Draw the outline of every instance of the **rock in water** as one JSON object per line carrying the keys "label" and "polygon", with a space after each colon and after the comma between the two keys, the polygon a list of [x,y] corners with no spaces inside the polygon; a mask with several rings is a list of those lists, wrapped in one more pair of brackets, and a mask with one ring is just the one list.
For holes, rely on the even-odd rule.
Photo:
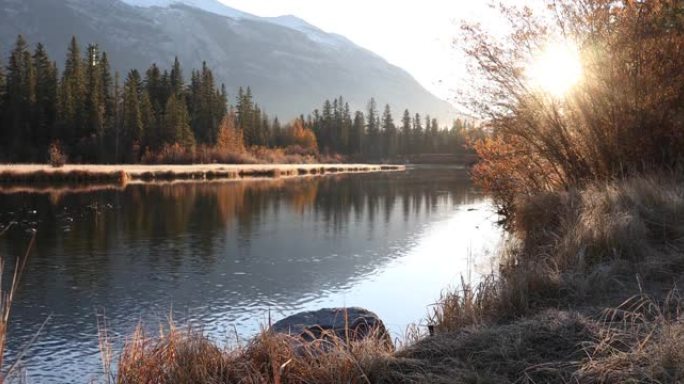
{"label": "rock in water", "polygon": [[301,312],[280,320],[270,327],[273,332],[282,333],[300,337],[307,341],[313,341],[317,339],[324,339],[334,334],[342,340],[359,341],[373,336],[386,343],[388,348],[393,349],[393,343],[381,319],[374,313],[363,308],[355,307],[347,307],[345,308],[328,308],[315,311]]}

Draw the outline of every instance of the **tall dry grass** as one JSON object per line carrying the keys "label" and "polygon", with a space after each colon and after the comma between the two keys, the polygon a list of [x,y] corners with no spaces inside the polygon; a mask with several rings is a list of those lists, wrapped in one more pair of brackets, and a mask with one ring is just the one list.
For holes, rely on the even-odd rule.
{"label": "tall dry grass", "polygon": [[515,237],[501,253],[501,270],[472,287],[462,282],[460,289],[445,292],[429,318],[435,329],[434,336],[421,335],[394,354],[374,339],[349,343],[333,336],[307,345],[294,337],[263,331],[248,343],[235,348],[221,349],[194,330],[171,327],[168,332],[148,339],[140,328],[126,345],[119,359],[118,383],[160,383],[185,382],[236,383],[442,383],[465,382],[520,383],[560,382],[577,383],[670,382],[684,381],[684,324],[681,309],[684,301],[672,287],[684,283],[684,185],[674,175],[666,174],[592,185],[584,190],[540,194],[519,203],[524,209],[517,217]]}
{"label": "tall dry grass", "polygon": [[459,289],[445,292],[428,319],[434,326],[434,337],[414,332],[414,340],[393,353],[374,338],[361,342],[349,342],[331,335],[308,345],[295,337],[263,331],[248,343],[225,349],[210,342],[199,330],[171,328],[150,338],[139,328],[126,344],[118,360],[117,383],[161,383],[184,382],[233,383],[451,383],[455,382],[530,383],[550,382],[571,383],[676,382],[684,380],[684,330],[681,312],[684,301],[673,287],[684,283],[684,184],[671,173],[592,185],[584,190],[539,194],[520,201],[514,236],[501,253],[501,270],[472,287],[462,282]]}
{"label": "tall dry grass", "polygon": [[[14,358],[14,363],[5,368],[5,354],[7,343],[7,335],[10,318],[12,304],[19,287],[20,281],[26,266],[27,261],[35,240],[35,231],[34,231],[24,256],[17,258],[8,290],[3,289],[3,278],[5,274],[5,266],[4,261],[0,256],[0,384],[13,379],[19,372],[19,364],[24,353],[30,344],[25,346]],[[0,237],[11,227],[9,226],[0,232]]]}
{"label": "tall dry grass", "polygon": [[[444,292],[440,301],[431,314],[437,334],[418,343],[390,359],[394,369],[409,371],[416,382],[449,382],[449,377],[466,382],[531,382],[619,383],[628,382],[674,383],[684,380],[684,319],[682,312],[684,301],[676,288],[684,283],[684,184],[676,174],[662,174],[591,185],[587,189],[530,195],[516,204],[515,239],[502,251],[500,271],[473,287],[463,283],[459,289]],[[405,383],[403,376],[394,374],[392,380]]]}
{"label": "tall dry grass", "polygon": [[463,283],[461,289],[444,293],[441,302],[433,314],[436,323],[450,330],[485,323],[487,319],[509,318],[523,315],[535,308],[580,303],[586,300],[618,299],[624,288],[639,289],[634,276],[639,275],[642,283],[653,290],[668,290],[679,280],[684,269],[684,184],[673,174],[662,174],[655,176],[636,177],[614,182],[593,184],[586,189],[561,192],[547,192],[521,198],[518,202],[511,240],[500,253],[500,270],[473,288]]}
{"label": "tall dry grass", "polygon": [[[346,340],[326,331],[314,341],[308,342],[300,337],[277,333],[265,329],[247,343],[222,348],[213,343],[198,329],[190,327],[179,328],[171,320],[168,328],[157,335],[148,336],[140,325],[127,340],[118,359],[116,376],[107,376],[117,383],[294,383],[370,383],[368,373],[378,361],[391,355],[392,348],[377,334],[360,341]],[[101,330],[100,337],[104,367],[111,367],[111,350],[107,334]]]}

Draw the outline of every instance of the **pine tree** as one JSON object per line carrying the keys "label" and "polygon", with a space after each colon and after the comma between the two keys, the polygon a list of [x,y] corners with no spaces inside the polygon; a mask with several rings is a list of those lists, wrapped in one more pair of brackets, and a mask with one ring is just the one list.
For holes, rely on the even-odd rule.
{"label": "pine tree", "polygon": [[430,150],[433,152],[437,152],[439,147],[439,133],[440,133],[437,119],[433,118],[431,121],[430,132]]}
{"label": "pine tree", "polygon": [[85,127],[85,109],[84,107],[86,98],[85,91],[85,72],[83,66],[83,62],[80,55],[80,49],[75,37],[72,37],[67,53],[67,57],[59,88],[58,101],[58,112],[60,119],[60,129],[59,136],[63,138],[67,145],[73,145],[79,139],[80,139]]}
{"label": "pine tree", "polygon": [[360,154],[363,147],[364,147],[364,143],[365,119],[363,112],[356,110],[353,122],[350,132],[349,149],[348,153],[352,155],[356,155]]}
{"label": "pine tree", "polygon": [[422,149],[422,151],[427,153],[431,152],[431,138],[432,134],[431,129],[431,119],[429,115],[426,115],[425,121],[425,125],[422,139],[421,143]]}
{"label": "pine tree", "polygon": [[272,135],[269,117],[266,113],[262,113],[262,117],[260,125],[261,126],[260,130],[261,136],[261,145],[268,146],[271,140],[271,135]]}
{"label": "pine tree", "polygon": [[409,110],[405,109],[402,119],[402,123],[400,141],[401,152],[403,155],[407,155],[411,153],[412,136],[411,132],[412,128],[411,123],[411,118]]}
{"label": "pine tree", "polygon": [[381,157],[382,151],[380,140],[380,128],[379,119],[377,115],[377,107],[374,98],[371,98],[367,107],[367,130],[366,130],[368,138],[366,148],[364,152],[367,157],[375,159]]}
{"label": "pine tree", "polygon": [[267,131],[268,127],[261,125],[263,124],[263,120],[262,116],[266,116],[265,115],[257,104],[255,103],[250,125],[253,127],[253,141],[252,145],[261,146],[265,145],[265,140],[268,135]]}
{"label": "pine tree", "polygon": [[384,110],[382,120],[383,142],[384,156],[387,158],[392,158],[396,156],[398,148],[397,139],[397,131],[391,114],[391,110],[389,105],[387,104]]}
{"label": "pine tree", "polygon": [[416,113],[413,120],[413,136],[412,140],[413,146],[413,153],[421,153],[423,149],[422,147],[423,137],[423,129],[420,114]]}
{"label": "pine tree", "polygon": [[341,96],[333,101],[333,122],[331,132],[331,138],[330,149],[334,152],[339,153],[340,151],[341,138],[342,120],[343,99]]}
{"label": "pine tree", "polygon": [[[6,88],[5,73],[1,58],[0,59],[0,125],[3,121],[3,115],[5,102],[6,92]],[[0,141],[3,137],[2,135],[3,131],[0,126]],[[0,143],[0,151],[2,151],[2,146]],[[1,152],[0,157],[1,159]]]}
{"label": "pine tree", "polygon": [[222,119],[225,115],[225,109],[221,109],[220,100],[220,93],[216,88],[215,82],[212,71],[208,67],[205,61],[203,64],[201,75],[201,82],[202,86],[201,91],[201,96],[205,105],[202,111],[203,115],[205,136],[205,142],[212,145],[216,143],[219,125]]}
{"label": "pine tree", "polygon": [[170,74],[170,80],[171,92],[178,98],[182,93],[184,87],[184,83],[181,66],[178,57],[175,57],[173,67]]}
{"label": "pine tree", "polygon": [[133,150],[134,145],[139,144],[143,138],[144,130],[141,108],[140,96],[141,80],[139,72],[135,70],[130,71],[124,84],[123,97],[123,127],[122,131],[123,135],[122,146],[122,150],[126,151],[123,157],[130,161],[136,160],[136,154]]}
{"label": "pine tree", "polygon": [[342,153],[349,154],[350,138],[352,122],[349,104],[345,102],[342,110],[341,117],[340,137],[339,138],[338,151]]}
{"label": "pine tree", "polygon": [[102,103],[104,109],[103,126],[102,134],[98,136],[98,156],[101,162],[106,162],[111,158],[111,154],[108,150],[107,140],[112,137],[112,133],[115,127],[116,119],[117,102],[113,87],[114,80],[112,78],[111,70],[108,58],[106,52],[102,52],[100,63],[100,80],[101,94],[103,98]]}
{"label": "pine tree", "polygon": [[19,159],[27,155],[25,150],[33,137],[33,128],[31,123],[36,101],[36,78],[32,58],[26,41],[21,35],[17,38],[15,46],[10,55],[8,67],[6,92],[7,100],[5,114],[6,143],[20,150],[12,152]]}
{"label": "pine tree", "polygon": [[114,100],[113,104],[114,108],[113,114],[111,135],[113,144],[114,144],[113,148],[114,152],[113,161],[116,162],[120,161],[122,151],[124,147],[123,142],[124,137],[123,130],[123,113],[124,109],[123,104],[123,95],[120,84],[120,77],[119,72],[115,72],[114,82],[113,99]]}
{"label": "pine tree", "polygon": [[51,62],[43,45],[39,43],[36,47],[33,57],[33,64],[36,74],[36,105],[33,115],[34,126],[35,128],[33,141],[39,153],[46,153],[49,144],[52,140],[54,135],[54,129],[57,117],[57,73],[56,64]]}
{"label": "pine tree", "polygon": [[275,117],[272,123],[271,133],[271,140],[269,144],[272,147],[280,147],[284,146],[283,131],[278,117]]}
{"label": "pine tree", "polygon": [[320,132],[321,139],[319,144],[322,149],[326,150],[330,149],[332,143],[333,117],[333,108],[332,104],[329,100],[325,100],[322,110],[322,117]]}
{"label": "pine tree", "polygon": [[147,70],[145,74],[145,81],[144,79],[145,88],[149,94],[150,100],[156,111],[161,111],[168,95],[165,95],[165,90],[163,89],[162,76],[160,69],[154,62]]}
{"label": "pine tree", "polygon": [[198,141],[212,145],[216,143],[219,124],[226,113],[225,98],[225,87],[220,92],[216,88],[213,74],[204,61],[201,72],[193,70],[191,83],[190,87],[189,108],[191,116],[191,125]]}
{"label": "pine tree", "polygon": [[246,146],[251,146],[256,145],[256,135],[254,123],[254,102],[253,104],[251,89],[248,87],[245,92],[241,87],[238,92],[236,111],[237,125],[243,132]]}
{"label": "pine tree", "polygon": [[83,130],[82,137],[102,137],[104,133],[105,121],[105,98],[102,80],[101,56],[97,45],[89,45],[87,49],[86,64],[86,93],[85,97],[86,101],[85,109],[86,121],[86,125]]}
{"label": "pine tree", "polygon": [[165,112],[163,116],[161,126],[163,130],[162,133],[166,143],[174,144],[178,144],[186,148],[194,147],[195,141],[190,125],[190,119],[187,107],[184,99],[176,97],[173,93],[167,101],[165,108]]}
{"label": "pine tree", "polygon": [[155,147],[159,141],[158,136],[158,130],[157,132],[158,125],[151,99],[147,90],[143,89],[141,92],[140,107],[143,134],[141,138],[141,143],[142,147]]}

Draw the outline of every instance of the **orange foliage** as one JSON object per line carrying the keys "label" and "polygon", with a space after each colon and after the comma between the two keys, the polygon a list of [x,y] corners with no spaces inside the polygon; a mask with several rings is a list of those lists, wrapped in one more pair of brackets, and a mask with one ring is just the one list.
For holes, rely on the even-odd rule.
{"label": "orange foliage", "polygon": [[290,144],[298,146],[312,153],[318,153],[318,146],[317,141],[315,135],[312,130],[305,127],[303,123],[300,119],[296,119],[287,129],[287,134]]}
{"label": "orange foliage", "polygon": [[219,129],[216,146],[221,149],[230,151],[236,153],[242,153],[246,151],[244,143],[243,131],[235,126],[235,117],[233,112],[225,116],[220,124]]}
{"label": "orange foliage", "polygon": [[[491,36],[476,25],[464,25],[466,52],[472,60],[479,80],[472,102],[486,118],[488,137],[480,139],[473,144],[482,161],[474,170],[475,181],[493,194],[505,214],[511,215],[516,197],[544,191],[581,187],[596,180],[609,180],[631,174],[648,173],[655,170],[677,168],[684,150],[684,23],[679,2],[666,0],[626,1],[590,0],[555,0],[550,3],[550,14],[540,16],[525,8],[501,8],[513,32],[503,39]],[[560,98],[531,87],[525,70],[526,63],[533,62],[541,47],[560,38],[578,46],[584,77],[570,92]]]}

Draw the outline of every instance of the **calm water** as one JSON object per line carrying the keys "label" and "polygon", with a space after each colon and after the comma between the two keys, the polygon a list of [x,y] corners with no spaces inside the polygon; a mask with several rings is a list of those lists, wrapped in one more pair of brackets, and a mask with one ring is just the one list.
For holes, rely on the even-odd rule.
{"label": "calm water", "polygon": [[87,382],[102,375],[97,343],[97,316],[103,313],[118,344],[141,320],[153,330],[172,313],[175,321],[199,323],[220,345],[235,340],[235,330],[244,338],[254,334],[270,315],[275,320],[298,311],[333,306],[362,306],[377,312],[398,338],[410,323],[423,323],[429,306],[444,288],[463,277],[470,280],[491,270],[491,254],[501,237],[488,201],[470,185],[465,170],[443,168],[414,170],[400,173],[344,175],[297,179],[154,185],[130,185],[124,189],[26,192],[0,192],[0,225],[16,222],[0,240],[0,252],[10,264],[23,252],[30,238],[30,228],[37,228],[37,239],[13,307],[9,335],[9,360],[36,334],[44,320],[49,320],[23,358],[30,383]]}

